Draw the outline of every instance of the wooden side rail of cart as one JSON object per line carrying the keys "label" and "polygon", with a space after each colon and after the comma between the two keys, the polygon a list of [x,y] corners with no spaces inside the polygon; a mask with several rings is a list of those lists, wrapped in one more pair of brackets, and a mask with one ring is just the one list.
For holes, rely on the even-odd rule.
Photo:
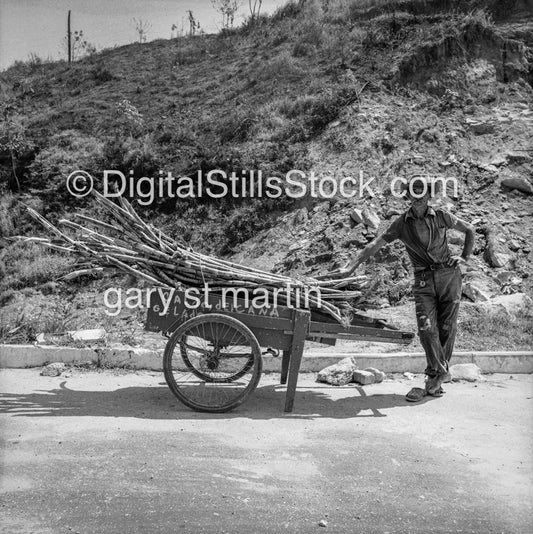
{"label": "wooden side rail of cart", "polygon": [[183,291],[176,291],[166,312],[159,295],[153,292],[145,328],[150,331],[161,331],[170,338],[165,349],[163,365],[167,383],[172,391],[184,404],[198,411],[225,412],[238,406],[256,387],[262,371],[261,347],[282,351],[281,384],[287,384],[285,411],[292,412],[305,340],[312,340],[331,345],[340,339],[408,344],[415,337],[413,333],[391,329],[381,321],[362,316],[349,326],[344,326],[316,313],[284,306],[268,308],[255,308],[241,299],[232,299],[224,303],[219,295],[209,295],[200,305],[191,308]]}

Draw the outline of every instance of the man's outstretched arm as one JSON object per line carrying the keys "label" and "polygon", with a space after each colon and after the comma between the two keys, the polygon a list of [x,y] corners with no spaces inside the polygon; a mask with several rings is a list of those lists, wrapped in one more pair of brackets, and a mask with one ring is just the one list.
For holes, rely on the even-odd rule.
{"label": "man's outstretched arm", "polygon": [[348,262],[344,267],[330,273],[316,277],[318,279],[339,279],[348,277],[352,275],[359,265],[363,263],[375,255],[380,248],[381,248],[388,243],[381,237],[378,237],[368,244],[360,251],[356,255],[353,259]]}

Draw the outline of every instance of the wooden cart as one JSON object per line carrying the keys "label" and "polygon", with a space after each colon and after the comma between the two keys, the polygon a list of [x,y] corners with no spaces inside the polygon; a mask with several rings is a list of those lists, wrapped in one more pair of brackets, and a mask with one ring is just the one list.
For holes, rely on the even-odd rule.
{"label": "wooden cart", "polygon": [[382,321],[358,315],[349,326],[345,327],[326,316],[313,312],[282,306],[267,308],[255,308],[244,300],[231,298],[226,302],[218,295],[209,295],[198,306],[192,307],[184,292],[176,291],[165,314],[159,293],[153,292],[145,326],[148,331],[162,332],[170,339],[165,347],[163,366],[166,381],[172,391],[184,404],[197,411],[214,412],[226,412],[241,404],[258,384],[262,370],[262,347],[275,355],[282,351],[281,384],[287,384],[285,412],[292,411],[305,340],[313,340],[333,346],[338,338],[358,341],[372,341],[407,344],[412,341],[414,333],[394,330]]}

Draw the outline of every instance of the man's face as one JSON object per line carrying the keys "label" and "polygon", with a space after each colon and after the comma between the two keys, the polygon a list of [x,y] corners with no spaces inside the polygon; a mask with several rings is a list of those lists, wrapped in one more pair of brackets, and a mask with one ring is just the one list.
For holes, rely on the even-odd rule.
{"label": "man's face", "polygon": [[426,189],[426,194],[422,195],[424,192],[422,188],[419,189],[414,187],[413,191],[413,195],[407,193],[407,198],[410,202],[412,207],[423,207],[427,206],[430,197],[430,193]]}

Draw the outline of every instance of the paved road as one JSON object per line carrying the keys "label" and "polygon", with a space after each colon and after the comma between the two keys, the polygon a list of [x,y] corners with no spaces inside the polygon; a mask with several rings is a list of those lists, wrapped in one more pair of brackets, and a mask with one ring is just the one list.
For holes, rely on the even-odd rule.
{"label": "paved road", "polygon": [[533,375],[494,375],[482,384],[456,383],[447,385],[445,397],[413,405],[405,402],[403,395],[414,383],[401,378],[362,388],[351,386],[337,388],[313,383],[313,376],[301,376],[294,414],[283,414],[284,388],[276,384],[277,375],[264,376],[258,389],[235,413],[219,415],[197,414],[178,404],[158,373],[73,372],[67,377],[41,377],[38,370],[5,370],[0,372],[2,443],[1,524],[5,533],[128,533],[382,533],[533,533],[533,428]]}

